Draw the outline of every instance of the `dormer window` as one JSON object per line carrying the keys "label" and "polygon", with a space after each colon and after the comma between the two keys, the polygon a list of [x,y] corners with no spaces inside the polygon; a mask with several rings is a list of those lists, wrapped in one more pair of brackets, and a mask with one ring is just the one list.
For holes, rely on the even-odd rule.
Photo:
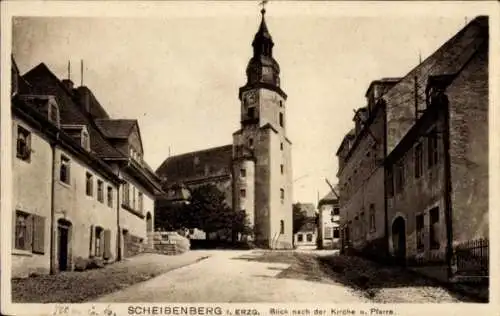
{"label": "dormer window", "polygon": [[18,158],[25,161],[29,161],[31,156],[31,133],[26,129],[20,126],[18,126],[17,137],[17,158]]}
{"label": "dormer window", "polygon": [[81,139],[81,146],[88,151],[90,150],[90,140],[88,132],[84,129],[82,130]]}
{"label": "dormer window", "polygon": [[48,104],[48,117],[49,121],[59,127],[60,117],[58,104],[53,100],[50,100]]}

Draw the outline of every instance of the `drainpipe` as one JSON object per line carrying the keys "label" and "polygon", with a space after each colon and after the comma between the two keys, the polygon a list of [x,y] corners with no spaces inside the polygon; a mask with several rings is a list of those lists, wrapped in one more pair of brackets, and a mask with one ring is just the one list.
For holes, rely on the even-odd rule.
{"label": "drainpipe", "polygon": [[388,217],[388,210],[387,203],[388,197],[386,184],[387,184],[386,178],[387,174],[386,166],[387,150],[387,116],[386,103],[382,101],[384,114],[383,124],[384,126],[383,149],[383,159],[382,166],[383,170],[384,204],[384,240],[385,246],[384,253],[387,259],[390,257],[389,246]]}
{"label": "drainpipe", "polygon": [[[121,183],[119,182],[117,186],[117,197],[116,201],[117,219],[117,261],[121,261],[122,257],[121,250],[121,238],[120,217],[120,191]],[[118,168],[118,169],[117,175],[120,180],[120,169]]]}
{"label": "drainpipe", "polygon": [[[121,245],[122,239],[122,234],[120,224],[120,208],[121,204],[120,199],[120,191],[121,183],[119,183],[117,187],[117,197],[116,201],[117,217],[117,252],[118,250],[117,257],[117,261],[121,261],[122,259],[122,249]],[[118,167],[118,170],[117,175],[120,180],[121,171],[120,167]],[[128,160],[126,165],[125,168],[129,166],[130,166],[130,160]]]}
{"label": "drainpipe", "polygon": [[438,106],[444,110],[444,129],[443,134],[444,160],[444,181],[445,213],[446,233],[447,237],[446,254],[447,272],[448,280],[452,278],[453,274],[452,268],[453,250],[453,246],[452,242],[453,238],[452,219],[451,190],[452,192],[451,175],[451,160],[449,151],[450,147],[449,116],[449,104],[447,96],[444,94],[444,101]]}
{"label": "drainpipe", "polygon": [[49,260],[50,268],[50,274],[55,274],[57,271],[56,266],[56,262],[55,257],[56,259],[55,242],[56,241],[55,234],[56,234],[55,227],[56,229],[55,220],[55,187],[56,153],[56,145],[59,140],[59,132],[56,132],[56,140],[51,142],[52,156],[51,184],[51,204],[50,227],[50,256]]}

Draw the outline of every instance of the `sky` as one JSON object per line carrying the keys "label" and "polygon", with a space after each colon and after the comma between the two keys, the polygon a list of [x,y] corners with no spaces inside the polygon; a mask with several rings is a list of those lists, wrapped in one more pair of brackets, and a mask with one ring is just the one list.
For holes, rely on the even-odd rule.
{"label": "sky", "polygon": [[[112,118],[136,118],[139,122],[146,160],[154,170],[169,156],[232,143],[232,133],[239,128],[239,111],[238,88],[246,83],[245,69],[252,54],[251,42],[260,22],[260,6],[252,2],[220,14],[212,7],[210,14],[176,14],[171,5],[153,16],[93,17],[18,17],[14,19],[12,52],[22,74],[43,61],[61,79],[68,78],[67,63],[71,62],[71,78],[77,87],[81,83],[80,60],[84,61],[83,83],[90,88]],[[275,44],[273,54],[281,69],[281,87],[287,94],[287,134],[292,143],[294,201],[315,203],[330,191],[325,178],[336,184],[337,159],[335,153],[343,137],[353,125],[353,110],[366,105],[365,93],[371,81],[386,77],[402,77],[423,60],[466,25],[466,18],[463,14],[440,16],[435,15],[373,16],[368,15],[312,14],[306,10],[295,10],[293,14],[284,14],[293,3],[270,3],[267,8],[266,22]]]}

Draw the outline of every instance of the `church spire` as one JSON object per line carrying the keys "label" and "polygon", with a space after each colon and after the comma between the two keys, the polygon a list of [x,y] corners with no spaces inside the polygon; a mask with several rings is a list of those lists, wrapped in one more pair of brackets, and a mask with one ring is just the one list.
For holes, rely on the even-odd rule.
{"label": "church spire", "polygon": [[240,88],[240,99],[241,97],[241,92],[251,89],[262,87],[275,91],[286,98],[286,94],[280,89],[280,68],[278,63],[273,57],[272,51],[274,44],[265,19],[266,10],[264,6],[267,1],[265,0],[260,3],[263,7],[261,11],[261,22],[252,42],[253,50],[253,54],[246,68],[247,82],[244,86]]}
{"label": "church spire", "polygon": [[265,56],[272,57],[272,48],[274,45],[272,38],[268,30],[265,19],[265,15],[266,11],[264,7],[264,1],[263,3],[263,7],[261,10],[261,16],[262,14],[260,26],[253,40],[252,45],[254,49],[254,57]]}

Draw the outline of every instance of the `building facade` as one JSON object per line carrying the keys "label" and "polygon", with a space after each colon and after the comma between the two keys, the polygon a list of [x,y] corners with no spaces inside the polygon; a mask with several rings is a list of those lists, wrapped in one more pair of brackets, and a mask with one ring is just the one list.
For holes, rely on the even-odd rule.
{"label": "building facade", "polygon": [[[488,239],[488,127],[488,18],[480,17],[471,22],[424,63],[410,74],[423,87],[417,90],[417,100],[423,100],[415,107],[414,118],[415,122],[395,145],[386,162],[388,202],[389,245],[390,253],[397,258],[403,258],[406,263],[418,265],[433,263],[437,267],[433,273],[441,271],[441,275],[465,273],[471,275],[479,271],[461,271],[458,250],[474,242]],[[397,86],[387,96],[387,101],[396,104],[402,104],[404,89]],[[483,262],[483,269],[487,269],[487,259],[477,258],[476,262]],[[432,61],[434,66],[430,69],[424,66]],[[448,267],[456,270],[443,273]]]}
{"label": "building facade", "polygon": [[340,207],[337,199],[332,192],[330,192],[318,202],[318,248],[323,249],[336,249],[340,248]]}
{"label": "building facade", "polygon": [[381,96],[397,82],[399,78],[385,78],[371,83],[365,95],[367,99],[367,106],[361,108],[356,111],[353,119],[355,127],[346,135],[337,152],[339,163],[338,177],[340,216],[340,223],[346,246],[378,257],[386,251],[385,229],[386,231],[385,213],[384,174],[383,161],[385,154],[385,136],[386,108]]}
{"label": "building facade", "polygon": [[[192,187],[199,183],[215,183],[226,195],[226,199],[235,211],[245,210],[254,231],[253,241],[260,246],[271,248],[291,248],[293,243],[292,218],[292,178],[291,143],[286,134],[286,102],[287,96],[280,87],[280,68],[273,56],[273,42],[264,18],[265,10],[262,10],[262,18],[260,26],[253,40],[253,55],[247,66],[247,82],[239,91],[241,114],[240,118],[241,128],[233,134],[233,144],[177,156],[167,158],[157,170],[158,177],[167,178],[167,186],[183,184]],[[194,169],[200,171],[193,176]]]}
{"label": "building facade", "polygon": [[299,229],[294,235],[294,244],[295,248],[300,249],[317,249],[318,228],[315,222],[315,218],[309,218]]}
{"label": "building facade", "polygon": [[[381,240],[370,247],[405,264],[436,265],[438,270],[447,269],[444,276],[449,279],[461,266],[458,253],[476,241],[488,239],[488,190],[479,188],[487,187],[488,165],[488,17],[477,17],[401,79],[374,81],[367,92],[368,104],[367,110],[358,111],[356,118],[361,118],[361,127],[354,129],[346,135],[337,153],[339,157],[339,172],[341,220],[345,245],[360,250],[373,239]],[[362,169],[363,164],[370,166],[368,157],[377,157],[369,169]],[[366,212],[371,213],[372,206],[375,219],[367,221]],[[381,149],[375,153],[365,148],[378,148],[378,144],[382,144]],[[357,190],[355,182],[362,175]],[[359,158],[364,151],[364,159]]]}
{"label": "building facade", "polygon": [[[159,180],[143,160],[142,146],[135,151],[131,150],[140,139],[137,121],[125,128],[120,120],[111,120],[89,89],[83,86],[75,89],[69,80],[60,80],[42,63],[21,76],[13,59],[12,61],[12,113],[13,143],[17,145],[13,153],[14,195],[12,261],[12,275],[17,278],[34,273],[44,273],[73,270],[77,262],[94,258],[109,263],[142,251],[147,245],[148,231],[153,230],[153,198],[160,190]],[[121,129],[127,130],[127,140],[122,142],[122,147],[115,132]],[[115,128],[103,126],[96,122],[102,118],[115,123]],[[126,197],[132,197],[134,204],[127,203]],[[131,193],[122,194],[131,187]]]}

